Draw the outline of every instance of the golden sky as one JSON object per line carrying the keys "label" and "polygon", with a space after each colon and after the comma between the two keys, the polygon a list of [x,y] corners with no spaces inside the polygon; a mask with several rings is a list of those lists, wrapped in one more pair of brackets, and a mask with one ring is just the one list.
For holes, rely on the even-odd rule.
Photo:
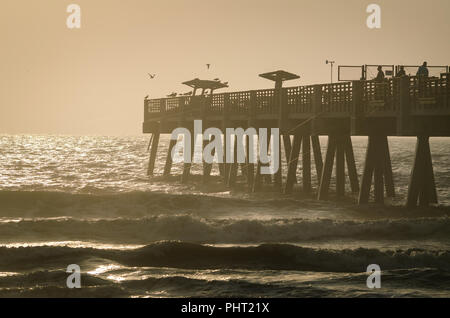
{"label": "golden sky", "polygon": [[[444,0],[258,0],[69,0],[2,0],[0,6],[0,88],[0,133],[101,134],[140,134],[143,117],[143,97],[148,94],[152,97],[162,97],[174,91],[182,93],[189,90],[179,83],[197,77],[218,77],[228,82],[232,91],[272,87],[273,83],[258,77],[260,73],[281,69],[299,74],[302,79],[290,82],[288,86],[328,82],[330,70],[324,60],[331,59],[342,65],[383,64],[420,64],[426,59],[430,65],[450,65],[450,0]],[[371,3],[380,4],[382,11],[382,28],[377,30],[366,28],[366,7]],[[68,29],[66,8],[71,2],[81,6],[81,29]],[[146,72],[157,73],[156,79],[150,80]],[[211,70],[207,73],[205,63],[211,63]]]}

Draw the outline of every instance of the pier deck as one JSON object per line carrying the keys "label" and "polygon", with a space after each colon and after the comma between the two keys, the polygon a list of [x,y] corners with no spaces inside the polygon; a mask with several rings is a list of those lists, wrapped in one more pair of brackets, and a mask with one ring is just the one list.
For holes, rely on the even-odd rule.
{"label": "pier deck", "polygon": [[420,134],[431,136],[450,136],[450,94],[449,75],[445,74],[439,78],[420,79],[416,77],[405,77],[388,80],[382,83],[371,81],[358,81],[316,85],[257,90],[214,94],[209,96],[186,96],[145,100],[143,133],[171,133],[175,127],[190,127],[195,119],[203,119],[204,129],[210,125],[218,128],[217,122],[228,121],[229,127],[261,127],[280,128],[280,132],[294,129],[300,123],[306,121],[313,123],[310,127],[312,134],[327,135],[331,133],[342,132],[354,135],[367,135],[373,132],[377,132],[390,136],[416,136]]}

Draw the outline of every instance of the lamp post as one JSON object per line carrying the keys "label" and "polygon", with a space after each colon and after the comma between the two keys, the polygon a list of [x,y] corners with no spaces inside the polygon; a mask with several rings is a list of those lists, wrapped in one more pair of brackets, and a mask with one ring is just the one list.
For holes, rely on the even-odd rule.
{"label": "lamp post", "polygon": [[331,66],[331,83],[333,83],[333,68],[335,61],[332,61],[326,60],[326,64],[330,64]]}

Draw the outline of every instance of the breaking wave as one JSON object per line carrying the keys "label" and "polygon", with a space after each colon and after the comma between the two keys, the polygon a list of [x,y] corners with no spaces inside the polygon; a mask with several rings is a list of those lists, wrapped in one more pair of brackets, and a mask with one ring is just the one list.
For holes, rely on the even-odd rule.
{"label": "breaking wave", "polygon": [[129,244],[146,244],[150,242],[165,240],[177,240],[190,242],[215,244],[222,243],[236,244],[249,243],[271,243],[275,242],[290,243],[319,240],[342,239],[374,240],[441,239],[450,239],[450,217],[362,221],[342,221],[326,219],[279,219],[265,220],[207,219],[189,215],[163,215],[136,219],[90,220],[83,220],[68,218],[21,220],[4,222],[0,222],[0,242],[7,242],[11,237],[16,241],[30,241],[59,240],[66,241],[75,240]]}
{"label": "breaking wave", "polygon": [[436,251],[429,251],[422,249],[412,249],[383,251],[376,249],[367,249],[363,248],[338,250],[308,248],[285,244],[263,244],[252,247],[217,247],[181,242],[164,241],[148,245],[144,247],[131,250],[105,250],[90,248],[51,247],[42,246],[38,247],[0,248],[0,270],[19,270],[41,268],[61,268],[73,263],[80,263],[89,258],[104,259],[129,266],[164,267],[196,269],[224,269],[222,268],[260,270],[264,269],[281,270],[293,270],[327,272],[364,272],[368,264],[383,264],[383,269],[435,268],[450,271],[450,251],[446,250]]}
{"label": "breaking wave", "polygon": [[137,191],[106,194],[81,194],[60,192],[38,191],[0,191],[0,215],[4,217],[59,217],[63,216],[84,217],[116,217],[121,216],[136,217],[167,213],[167,214],[194,211],[203,211],[210,212],[214,207],[214,211],[226,210],[241,207],[258,207],[270,205],[280,207],[294,204],[292,200],[268,200],[263,203],[253,200],[247,200],[231,198],[224,198],[213,196],[186,194],[182,195],[153,192],[141,192]]}

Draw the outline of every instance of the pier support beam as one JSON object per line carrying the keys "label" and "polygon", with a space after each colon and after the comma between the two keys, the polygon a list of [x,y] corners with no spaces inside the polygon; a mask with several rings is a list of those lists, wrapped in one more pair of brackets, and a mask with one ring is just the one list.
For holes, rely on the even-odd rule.
{"label": "pier support beam", "polygon": [[287,163],[289,160],[290,154],[292,147],[291,142],[290,135],[285,133],[285,134],[282,135],[283,139],[284,148],[285,152],[285,156]]}
{"label": "pier support beam", "polygon": [[427,206],[431,203],[438,203],[433,169],[429,141],[429,136],[418,136],[417,140],[415,157],[408,190],[407,205],[408,208],[416,207],[419,200],[419,206]]}
{"label": "pier support beam", "polygon": [[190,140],[191,144],[191,163],[184,163],[183,172],[181,180],[181,183],[187,183],[190,176],[190,171],[192,163],[192,160],[194,156],[195,150],[195,144],[196,136],[195,136],[193,131],[191,131],[191,136]]}
{"label": "pier support beam", "polygon": [[[223,152],[222,155],[222,164],[220,161],[218,164],[219,168],[219,172],[220,176],[225,177],[225,152]],[[224,143],[225,141],[225,136],[223,142]],[[223,149],[225,149],[224,147]]]}
{"label": "pier support beam", "polygon": [[172,164],[173,163],[172,158],[172,151],[175,146],[177,142],[177,140],[171,139],[169,145],[166,160],[163,176],[170,176],[171,172]]}
{"label": "pier support beam", "polygon": [[228,152],[232,149],[228,149],[227,144],[227,138],[225,134],[223,137],[224,141],[223,144],[223,148],[224,160],[222,165],[223,173],[223,183],[226,185],[228,185],[228,181],[230,170],[231,164],[227,162]]}
{"label": "pier support beam", "polygon": [[237,161],[238,160],[237,151],[237,137],[238,136],[234,135],[230,137],[234,140],[233,162],[233,163],[229,165],[229,174],[227,182],[227,185],[232,188],[236,185],[236,181],[238,172],[239,164]]}
{"label": "pier support beam", "polygon": [[296,178],[296,173],[298,164],[300,149],[301,148],[302,136],[298,134],[295,134],[293,140],[292,148],[291,149],[289,159],[287,163],[288,168],[286,184],[284,190],[284,194],[288,194],[292,193],[293,188]]}
{"label": "pier support beam", "polygon": [[261,190],[262,182],[263,177],[261,173],[261,168],[262,164],[259,158],[258,157],[255,174],[253,180],[252,188],[251,192],[255,193]]}
{"label": "pier support beam", "polygon": [[303,177],[302,181],[303,187],[303,192],[307,193],[311,193],[312,189],[311,180],[311,147],[310,136],[308,135],[304,135],[302,139],[302,171]]}
{"label": "pier support beam", "polygon": [[154,168],[157,154],[157,150],[159,142],[160,136],[160,135],[159,131],[152,134],[150,145],[150,154],[148,166],[147,173],[148,176],[152,176],[154,172]]}
{"label": "pier support beam", "polygon": [[283,193],[288,194],[292,193],[293,187],[296,180],[296,174],[300,153],[300,147],[302,151],[302,182],[303,190],[306,194],[312,192],[311,177],[311,143],[312,145],[317,172],[319,177],[322,170],[322,157],[320,149],[320,144],[317,136],[312,136],[299,134],[295,134],[287,166],[288,168],[286,184]]}
{"label": "pier support beam", "polygon": [[[279,136],[278,145],[279,160],[278,161],[278,170],[274,175],[274,185],[275,189],[281,192],[282,190],[282,165],[281,146],[281,136]],[[274,138],[274,136],[271,137]],[[274,142],[273,139],[272,142]]]}
{"label": "pier support beam", "polygon": [[250,138],[247,134],[245,137],[246,157],[245,169],[246,173],[246,178],[248,186],[248,190],[251,191],[253,186],[254,178],[254,163],[252,163],[253,159],[254,158],[250,158],[250,154],[253,153],[253,148],[250,152]]}
{"label": "pier support beam", "polygon": [[251,192],[255,193],[261,190],[262,180],[262,176],[260,171],[261,167],[261,162],[258,160],[255,173],[253,180],[252,188]]}
{"label": "pier support beam", "polygon": [[[267,164],[263,164],[260,160],[260,158],[257,158],[257,162],[256,169],[253,180],[252,191],[253,193],[257,192],[261,190],[263,179],[268,180],[269,180],[270,183],[271,176],[269,175],[264,175],[264,177],[261,173],[261,167],[263,166],[267,166]],[[270,139],[268,139],[267,142],[267,150],[269,149]],[[259,140],[259,134],[256,139]]]}
{"label": "pier support beam", "polygon": [[374,198],[376,203],[384,204],[384,188],[386,188],[386,193],[388,197],[395,197],[394,184],[392,174],[392,170],[387,136],[379,135],[369,135],[368,140],[364,170],[361,183],[361,188],[359,193],[358,204],[367,204],[369,201],[372,178],[374,182]]}
{"label": "pier support beam", "polygon": [[347,164],[348,173],[352,192],[356,194],[359,190],[359,185],[357,176],[352,144],[351,139],[349,135],[330,135],[328,138],[328,145],[324,165],[322,171],[318,194],[318,199],[322,200],[327,198],[333,169],[333,165],[336,157],[336,192],[338,197],[341,197],[345,195],[345,160]]}
{"label": "pier support beam", "polygon": [[[203,183],[208,183],[211,173],[213,164],[205,162],[203,158]],[[210,136],[209,141],[207,140],[203,140],[203,144],[202,153],[204,153],[204,150],[206,146],[215,140],[215,136],[213,135]],[[213,148],[211,152],[211,156],[214,157],[215,155],[215,148]],[[220,169],[220,163],[219,165],[219,171]]]}
{"label": "pier support beam", "polygon": [[[289,134],[283,134],[283,142],[285,154],[285,158],[287,166],[289,166],[291,150],[292,150],[292,146],[291,139]],[[297,181],[297,178],[295,175],[294,183],[298,182]]]}
{"label": "pier support beam", "polygon": [[321,147],[318,135],[312,135],[311,137],[311,141],[313,152],[316,170],[316,174],[318,179],[318,183],[320,186],[320,181],[323,169],[323,162],[322,158]]}

